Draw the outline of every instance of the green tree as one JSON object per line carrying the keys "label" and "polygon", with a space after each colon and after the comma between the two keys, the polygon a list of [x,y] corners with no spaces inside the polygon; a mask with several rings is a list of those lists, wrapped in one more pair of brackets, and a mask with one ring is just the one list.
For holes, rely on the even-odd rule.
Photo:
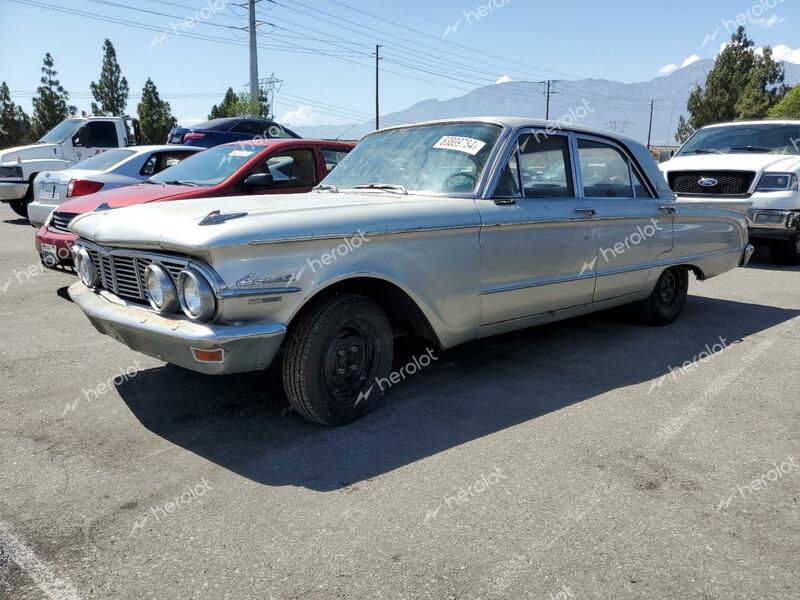
{"label": "green tree", "polygon": [[23,109],[12,101],[9,88],[4,80],[0,86],[0,148],[26,144],[30,141],[30,134],[31,124],[30,119]]}
{"label": "green tree", "polygon": [[268,119],[272,118],[271,112],[268,100],[265,93],[262,90],[259,95],[259,99],[257,103],[251,102],[251,98],[249,92],[243,92],[238,95],[229,87],[220,105],[214,105],[208,118],[210,119],[228,117],[250,117]]}
{"label": "green tree", "polygon": [[800,86],[797,86],[789,91],[779,103],[770,109],[768,116],[774,119],[793,119],[800,120]]}
{"label": "green tree", "polygon": [[677,130],[675,138],[678,143],[682,144],[692,136],[695,130],[689,124],[686,119],[680,115]]}
{"label": "green tree", "polygon": [[756,54],[753,42],[747,36],[743,27],[739,27],[732,37],[730,42],[717,58],[714,67],[709,74],[704,87],[697,87],[691,92],[687,105],[690,116],[679,136],[713,123],[739,120],[764,118],[771,107],[777,103],[785,92],[783,66],[773,60],[771,48],[765,47],[761,55]]}
{"label": "green tree", "polygon": [[105,38],[103,47],[104,55],[99,82],[91,82],[90,86],[93,97],[98,104],[92,103],[92,113],[98,115],[124,116],[129,94],[128,82],[121,74],[121,70],[117,61],[116,52],[110,40]]}
{"label": "green tree", "polygon": [[178,124],[171,112],[171,108],[168,102],[161,100],[157,88],[149,76],[143,88],[141,100],[137,107],[142,143],[155,144],[165,143],[170,129]]}
{"label": "green tree", "polygon": [[69,100],[69,94],[60,84],[51,54],[47,53],[44,59],[42,70],[43,75],[40,80],[42,85],[37,88],[37,97],[33,98],[32,138],[38,140],[46,133],[70,115],[77,115],[77,108],[68,104]]}

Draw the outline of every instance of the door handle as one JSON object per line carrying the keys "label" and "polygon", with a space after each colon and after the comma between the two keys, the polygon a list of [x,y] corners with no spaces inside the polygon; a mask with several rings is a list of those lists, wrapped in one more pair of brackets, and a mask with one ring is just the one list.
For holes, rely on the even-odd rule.
{"label": "door handle", "polygon": [[664,211],[668,213],[669,214],[676,214],[676,209],[674,206],[668,205],[663,205],[659,206],[659,209]]}
{"label": "door handle", "polygon": [[586,217],[592,217],[596,215],[597,213],[595,209],[591,208],[577,208],[576,207],[575,212],[581,214]]}

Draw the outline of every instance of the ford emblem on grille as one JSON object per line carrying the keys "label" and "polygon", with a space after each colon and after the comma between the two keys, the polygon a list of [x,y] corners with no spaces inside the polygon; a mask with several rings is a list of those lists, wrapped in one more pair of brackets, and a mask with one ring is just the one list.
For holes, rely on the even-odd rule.
{"label": "ford emblem on grille", "polygon": [[703,187],[714,187],[720,183],[717,179],[709,177],[704,177],[698,180],[698,184]]}

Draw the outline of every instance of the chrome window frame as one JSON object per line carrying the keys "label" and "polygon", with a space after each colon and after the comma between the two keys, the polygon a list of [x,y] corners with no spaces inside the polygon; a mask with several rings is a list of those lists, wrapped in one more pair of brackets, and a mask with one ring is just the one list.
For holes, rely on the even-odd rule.
{"label": "chrome window frame", "polygon": [[[655,200],[660,198],[649,178],[645,174],[632,154],[625,145],[612,139],[601,136],[588,133],[574,132],[573,136],[574,142],[574,153],[575,161],[580,172],[580,176],[579,180],[581,197],[585,197],[583,174],[580,165],[580,154],[579,141],[583,139],[607,145],[619,151],[627,161],[631,192],[631,196],[625,196],[621,197],[613,196],[607,196],[587,197],[593,200],[612,200],[616,199],[641,200]],[[637,196],[635,187],[633,184],[633,176],[634,172],[647,189],[650,195],[649,197]]]}

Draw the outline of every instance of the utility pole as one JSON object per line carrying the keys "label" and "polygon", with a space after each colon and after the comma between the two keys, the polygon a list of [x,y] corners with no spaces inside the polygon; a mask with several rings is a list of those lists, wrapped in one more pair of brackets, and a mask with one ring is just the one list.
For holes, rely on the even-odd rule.
{"label": "utility pole", "polygon": [[382,45],[376,44],[375,49],[375,122],[375,128],[377,131],[380,127],[380,120],[379,113],[380,109],[379,94],[379,66],[380,56],[379,51]]}
{"label": "utility pole", "polygon": [[551,95],[557,94],[557,92],[551,90],[551,84],[554,84],[558,82],[558,80],[547,80],[539,83],[546,84],[546,89],[545,93],[546,97],[546,119],[549,120],[550,114],[550,105]]}
{"label": "utility pole", "polygon": [[256,18],[255,5],[257,0],[248,0],[249,10],[249,47],[250,59],[249,63],[250,77],[250,97],[253,109],[258,106],[259,100],[259,86],[257,56],[257,41]]}
{"label": "utility pole", "polygon": [[654,101],[655,100],[651,100],[650,109],[650,113],[649,128],[648,132],[647,147],[649,151],[651,144],[651,139],[653,123]]}

